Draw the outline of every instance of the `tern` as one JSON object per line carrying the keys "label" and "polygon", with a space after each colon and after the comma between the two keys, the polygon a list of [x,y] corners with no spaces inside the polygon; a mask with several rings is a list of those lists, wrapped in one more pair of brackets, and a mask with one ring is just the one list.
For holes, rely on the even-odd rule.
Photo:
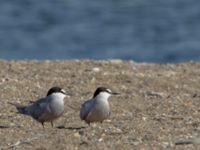
{"label": "tern", "polygon": [[52,87],[48,92],[46,97],[43,97],[32,103],[27,105],[9,103],[15,106],[18,111],[18,113],[30,116],[34,119],[41,123],[44,129],[44,122],[51,122],[52,128],[53,126],[53,121],[62,115],[64,111],[64,98],[66,97],[66,93],[65,90],[59,87]]}
{"label": "tern", "polygon": [[98,87],[94,93],[93,97],[92,98],[88,100],[83,103],[80,109],[80,116],[81,120],[83,120],[90,125],[90,123],[95,122],[101,122],[101,123],[110,116],[110,108],[109,104],[108,99],[111,95],[119,95],[119,93],[112,92],[110,89],[103,87]]}

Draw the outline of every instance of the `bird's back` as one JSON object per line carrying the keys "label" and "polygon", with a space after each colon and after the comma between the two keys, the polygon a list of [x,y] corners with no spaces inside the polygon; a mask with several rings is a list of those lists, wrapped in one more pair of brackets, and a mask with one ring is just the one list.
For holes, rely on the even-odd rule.
{"label": "bird's back", "polygon": [[32,105],[31,109],[31,113],[32,117],[41,122],[51,121],[61,116],[64,111],[64,104],[63,99],[61,99],[56,95],[53,94],[45,98],[41,99]]}
{"label": "bird's back", "polygon": [[28,110],[30,116],[31,116],[35,119],[39,121],[43,121],[40,119],[43,114],[48,112],[49,103],[49,99],[47,98],[42,98],[36,101],[37,102],[30,104],[32,105],[27,106],[27,110]]}

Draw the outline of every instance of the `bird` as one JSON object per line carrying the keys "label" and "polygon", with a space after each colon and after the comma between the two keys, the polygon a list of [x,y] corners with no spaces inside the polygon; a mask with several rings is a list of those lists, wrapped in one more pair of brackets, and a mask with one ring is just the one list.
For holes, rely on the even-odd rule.
{"label": "bird", "polygon": [[25,105],[10,103],[10,104],[14,105],[20,114],[31,116],[34,119],[42,124],[42,125],[44,129],[44,123],[47,122],[51,122],[52,127],[54,126],[53,121],[62,115],[64,111],[64,99],[66,96],[67,95],[65,90],[57,86],[50,88],[47,93],[46,97],[43,97],[39,99],[34,102],[29,103],[31,104]]}
{"label": "bird", "polygon": [[86,101],[81,105],[80,112],[80,116],[81,120],[83,120],[88,124],[90,125],[90,123],[97,122],[104,123],[102,122],[110,116],[110,108],[109,104],[108,99],[111,95],[119,95],[119,93],[113,92],[109,89],[104,87],[98,87],[94,93],[93,97],[90,99]]}

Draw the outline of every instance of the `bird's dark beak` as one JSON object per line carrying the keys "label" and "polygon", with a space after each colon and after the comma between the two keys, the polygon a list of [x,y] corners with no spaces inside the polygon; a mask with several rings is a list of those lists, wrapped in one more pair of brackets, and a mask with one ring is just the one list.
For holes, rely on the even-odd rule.
{"label": "bird's dark beak", "polygon": [[65,95],[70,97],[71,96],[73,95],[69,93],[65,93]]}
{"label": "bird's dark beak", "polygon": [[63,93],[64,95],[68,97],[69,96],[70,98],[71,94],[69,93],[65,93],[67,92]]}
{"label": "bird's dark beak", "polygon": [[120,95],[120,93],[114,92],[110,93],[113,95]]}

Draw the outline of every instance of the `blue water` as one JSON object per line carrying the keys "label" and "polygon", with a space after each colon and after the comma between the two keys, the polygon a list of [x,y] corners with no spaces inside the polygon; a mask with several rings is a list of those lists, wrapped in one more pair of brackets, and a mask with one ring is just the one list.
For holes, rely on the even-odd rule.
{"label": "blue water", "polygon": [[200,1],[196,0],[167,0],[165,1],[157,0],[92,0],[6,0],[0,0],[0,58],[5,59],[80,59],[78,58],[103,59],[118,58],[127,60],[131,59],[140,62],[156,62],[160,63],[173,62],[181,62],[191,60],[200,60]]}

